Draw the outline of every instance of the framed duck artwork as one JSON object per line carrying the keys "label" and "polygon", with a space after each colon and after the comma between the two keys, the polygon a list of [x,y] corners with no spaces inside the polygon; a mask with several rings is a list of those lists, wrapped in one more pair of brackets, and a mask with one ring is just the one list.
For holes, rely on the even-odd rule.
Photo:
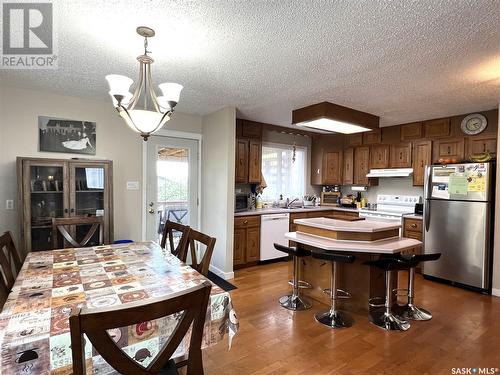
{"label": "framed duck artwork", "polygon": [[44,152],[53,152],[79,154],[96,155],[96,123],[89,121],[73,120],[42,116],[38,116],[39,143],[39,151]]}

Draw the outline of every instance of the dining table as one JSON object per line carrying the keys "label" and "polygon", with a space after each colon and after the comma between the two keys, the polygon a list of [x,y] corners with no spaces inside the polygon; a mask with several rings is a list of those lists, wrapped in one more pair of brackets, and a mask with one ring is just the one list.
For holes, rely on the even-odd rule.
{"label": "dining table", "polygon": [[[128,302],[143,301],[146,305],[149,298],[164,297],[199,284],[208,279],[154,242],[137,242],[133,243],[30,252],[27,256],[0,315],[0,374],[8,375],[15,374],[72,374],[72,357],[70,339],[69,317],[73,311],[81,307],[96,308],[111,306],[126,306]],[[107,331],[118,347],[143,366],[147,366],[155,357],[176,327],[182,314],[174,314],[152,321],[141,322],[128,327],[120,327]],[[239,325],[230,294],[213,283],[206,316],[202,345],[203,349],[221,342],[227,334],[229,348]],[[94,349],[86,338],[85,352],[87,371],[92,374],[117,374]],[[189,342],[189,332],[174,354],[174,358],[181,358],[187,353]]]}

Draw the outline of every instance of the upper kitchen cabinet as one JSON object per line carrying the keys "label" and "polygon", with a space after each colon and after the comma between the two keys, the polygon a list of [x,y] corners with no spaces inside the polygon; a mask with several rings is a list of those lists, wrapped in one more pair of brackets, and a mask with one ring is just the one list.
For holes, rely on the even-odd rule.
{"label": "upper kitchen cabinet", "polygon": [[446,159],[457,159],[457,161],[462,161],[465,156],[465,139],[462,137],[458,138],[451,138],[439,139],[434,141],[433,150],[433,159],[435,162],[439,162],[439,159],[443,158]]}
{"label": "upper kitchen cabinet", "polygon": [[381,169],[389,167],[389,152],[390,148],[389,145],[378,145],[370,147],[370,168],[375,169]]}
{"label": "upper kitchen cabinet", "polygon": [[345,140],[346,146],[346,147],[350,147],[361,146],[363,143],[363,134],[361,133],[357,133],[355,134],[351,134],[346,136],[346,142]]}
{"label": "upper kitchen cabinet", "polygon": [[410,142],[406,142],[408,143],[403,143],[391,145],[390,158],[390,168],[412,168],[412,146]]}
{"label": "upper kitchen cabinet", "polygon": [[235,154],[236,158],[235,163],[235,183],[260,183],[261,179],[262,141],[262,124],[260,123],[238,119],[236,123],[236,147]]}
{"label": "upper kitchen cabinet", "polygon": [[450,118],[443,118],[441,119],[429,120],[423,122],[424,138],[431,138],[446,137],[450,135]]}
{"label": "upper kitchen cabinet", "polygon": [[420,140],[413,143],[413,185],[418,186],[424,186],[424,181],[425,167],[432,164],[432,141],[428,140]]}
{"label": "upper kitchen cabinet", "polygon": [[241,139],[236,138],[236,148],[235,153],[236,157],[235,170],[235,183],[247,183],[248,181],[249,152],[249,139]]}
{"label": "upper kitchen cabinet", "polygon": [[415,123],[410,123],[401,125],[401,141],[405,141],[410,140],[419,139],[423,137],[422,124],[422,122],[413,122]]}
{"label": "upper kitchen cabinet", "polygon": [[345,150],[344,151],[343,175],[343,184],[346,185],[352,185],[354,182],[354,150],[353,148],[349,148]]}
{"label": "upper kitchen cabinet", "polygon": [[324,160],[323,167],[324,165],[323,178],[323,184],[328,185],[339,185],[343,182],[342,178],[343,164],[343,150],[338,150],[336,151],[330,151],[324,153]]}
{"label": "upper kitchen cabinet", "polygon": [[369,172],[370,164],[369,166],[370,156],[370,151],[369,147],[358,147],[354,149],[354,176],[353,183],[357,185],[369,185],[369,180],[366,176]]}
{"label": "upper kitchen cabinet", "polygon": [[342,148],[343,140],[342,136],[330,135],[323,135],[321,136],[314,136],[312,140],[311,159],[311,185],[317,185],[342,184],[343,158],[343,152]]}
{"label": "upper kitchen cabinet", "polygon": [[249,142],[249,155],[248,178],[248,183],[260,183],[261,181],[262,148],[262,144],[260,140],[252,139]]}
{"label": "upper kitchen cabinet", "polygon": [[492,156],[496,156],[497,144],[497,139],[496,134],[492,134],[488,134],[482,135],[472,136],[468,138],[467,149],[467,155],[477,154],[489,152]]}
{"label": "upper kitchen cabinet", "polygon": [[373,130],[368,132],[362,133],[363,140],[363,144],[366,145],[376,144],[381,143],[381,131],[382,130],[378,129],[377,130]]}

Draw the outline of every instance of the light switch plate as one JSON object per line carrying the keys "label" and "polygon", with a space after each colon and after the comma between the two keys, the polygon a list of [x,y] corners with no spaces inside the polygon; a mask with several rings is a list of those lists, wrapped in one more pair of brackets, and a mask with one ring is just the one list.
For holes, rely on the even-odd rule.
{"label": "light switch plate", "polygon": [[6,200],[6,204],[5,209],[8,210],[13,210],[14,208],[14,201],[12,200]]}
{"label": "light switch plate", "polygon": [[126,189],[129,190],[140,190],[138,189],[140,188],[139,181],[127,181],[126,185]]}

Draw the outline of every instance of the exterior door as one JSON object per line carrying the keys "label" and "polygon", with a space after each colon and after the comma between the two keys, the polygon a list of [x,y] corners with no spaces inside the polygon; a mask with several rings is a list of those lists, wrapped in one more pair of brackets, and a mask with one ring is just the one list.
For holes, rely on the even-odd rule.
{"label": "exterior door", "polygon": [[199,185],[198,176],[199,144],[197,140],[160,136],[151,136],[147,143],[146,212],[146,240],[161,241],[164,224],[168,220],[198,228],[198,189]]}

